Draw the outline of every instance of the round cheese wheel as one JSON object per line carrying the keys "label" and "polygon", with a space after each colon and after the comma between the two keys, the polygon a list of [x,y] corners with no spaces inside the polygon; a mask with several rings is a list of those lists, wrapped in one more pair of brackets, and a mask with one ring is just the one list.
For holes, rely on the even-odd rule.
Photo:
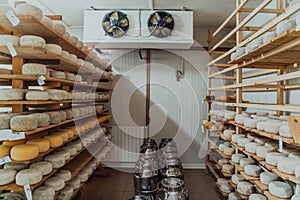
{"label": "round cheese wheel", "polygon": [[97,169],[97,167],[98,167],[96,163],[92,161],[92,162],[89,163],[88,167],[92,168],[93,171]]}
{"label": "round cheese wheel", "polygon": [[65,157],[60,155],[61,156],[53,155],[49,155],[45,157],[45,161],[47,161],[51,163],[54,169],[55,168],[59,168],[65,165]]}
{"label": "round cheese wheel", "polygon": [[233,187],[229,184],[223,184],[221,185],[221,189],[224,193],[228,193],[228,194],[234,191]]}
{"label": "round cheese wheel", "polygon": [[293,138],[293,136],[290,129],[289,125],[283,124],[285,125],[281,125],[279,129],[279,135],[283,137],[289,138]]}
{"label": "round cheese wheel", "polygon": [[82,41],[78,41],[78,43],[76,45],[77,48],[81,49],[85,46],[84,45]]}
{"label": "round cheese wheel", "polygon": [[87,181],[89,177],[88,174],[89,173],[82,173],[82,171],[79,175],[80,181],[82,183]]}
{"label": "round cheese wheel", "polygon": [[67,60],[71,59],[70,58],[70,53],[64,50],[62,52],[62,57]]}
{"label": "round cheese wheel", "polygon": [[290,198],[293,194],[293,190],[291,186],[287,183],[279,181],[272,181],[274,182],[270,182],[268,186],[269,191],[272,195],[276,197],[285,199]]}
{"label": "round cheese wheel", "polygon": [[42,180],[42,174],[40,170],[34,169],[25,169],[20,171],[19,171],[16,176],[16,184],[20,186],[23,186],[27,184],[32,185],[38,183]]}
{"label": "round cheese wheel", "polygon": [[224,149],[230,146],[228,145],[230,144],[225,143],[224,144],[220,144],[219,146],[219,150],[223,152],[224,152]]}
{"label": "round cheese wheel", "polygon": [[292,175],[296,174],[295,173],[296,166],[300,166],[300,159],[286,158],[288,157],[284,158],[278,159],[277,164],[277,169],[281,172]]}
{"label": "round cheese wheel", "polygon": [[59,35],[63,36],[66,32],[66,27],[63,25],[59,23],[55,22],[54,21],[52,29],[53,28]]}
{"label": "round cheese wheel", "polygon": [[267,142],[266,144],[265,142],[265,147],[267,147],[271,149],[275,150],[279,148],[278,143],[271,142]]}
{"label": "round cheese wheel", "polygon": [[224,149],[224,154],[230,156],[233,154],[234,154],[235,150],[234,148],[229,147]]}
{"label": "round cheese wheel", "polygon": [[[72,110],[73,118],[79,118],[80,116],[80,110],[77,108],[73,108]],[[73,94],[72,93],[72,95],[73,95]]]}
{"label": "round cheese wheel", "polygon": [[229,164],[224,164],[222,167],[222,171],[228,174],[230,174],[234,173],[234,166],[233,166]]}
{"label": "round cheese wheel", "polygon": [[2,88],[4,89],[0,89],[0,99],[4,101],[15,100],[23,100],[24,98],[24,91],[22,89],[10,88]]}
{"label": "round cheese wheel", "polygon": [[68,186],[64,188],[60,193],[58,197],[58,200],[70,200],[72,198],[74,190],[73,189],[71,186]]}
{"label": "round cheese wheel", "polygon": [[263,44],[263,37],[259,37],[255,39],[251,42],[251,47],[252,49],[256,49],[257,48]]}
{"label": "round cheese wheel", "polygon": [[35,63],[25,63],[27,64],[23,64],[22,69],[22,74],[27,75],[42,75],[46,76],[47,74],[47,70],[48,72],[46,65]]}
{"label": "round cheese wheel", "polygon": [[41,23],[49,28],[53,29],[52,28],[53,26],[53,21],[49,18],[47,16],[43,16],[41,20]]}
{"label": "round cheese wheel", "polygon": [[10,120],[12,117],[12,115],[8,114],[0,114],[0,130],[3,129],[9,129],[10,127]]}
{"label": "round cheese wheel", "polygon": [[248,142],[250,143],[246,143],[245,148],[245,149],[247,152],[255,154],[256,153],[256,149],[260,146],[262,145],[255,142]]}
{"label": "round cheese wheel", "polygon": [[69,146],[75,146],[78,152],[79,151],[81,150],[83,146],[81,142],[82,141],[74,141],[76,142],[71,142],[66,145]]}
{"label": "round cheese wheel", "polygon": [[230,130],[228,129],[223,131],[223,135],[227,138],[231,138],[232,136],[235,132],[234,130]]}
{"label": "round cheese wheel", "polygon": [[45,136],[44,139],[48,140],[50,144],[50,147],[53,148],[59,147],[63,145],[63,138],[61,136],[57,135],[47,135],[49,136]]}
{"label": "round cheese wheel", "polygon": [[235,174],[231,177],[231,180],[236,186],[239,182],[244,181],[244,179],[242,175],[240,174]]}
{"label": "round cheese wheel", "polygon": [[234,154],[231,156],[231,160],[235,163],[240,163],[240,160],[243,158],[245,158],[245,155],[243,154]]}
{"label": "round cheese wheel", "polygon": [[279,180],[279,177],[275,174],[271,172],[267,172],[269,171],[265,172],[262,172],[260,175],[260,179],[261,183],[265,185],[269,185],[270,182],[274,181]]}
{"label": "round cheese wheel", "polygon": [[66,182],[70,180],[72,176],[71,172],[68,170],[61,170],[57,173],[53,175],[56,177],[58,177],[62,179]]}
{"label": "round cheese wheel", "polygon": [[4,145],[0,145],[0,158],[5,158],[3,157],[9,156],[11,147]]}
{"label": "round cheese wheel", "polygon": [[231,140],[232,138],[232,142],[237,143],[238,143],[238,140],[242,138],[245,138],[245,135],[241,134],[236,134],[232,135],[232,136]]}
{"label": "round cheese wheel", "polygon": [[16,14],[19,15],[30,15],[36,17],[40,20],[42,19],[43,15],[43,11],[39,8],[35,6],[30,4],[25,3],[23,4],[18,4],[15,9]]}
{"label": "round cheese wheel", "polygon": [[21,170],[29,168],[28,167],[28,165],[23,163],[14,163],[10,162],[12,163],[6,163],[3,168],[6,169],[13,169],[17,171],[17,172]]}
{"label": "round cheese wheel", "polygon": [[229,160],[225,159],[220,159],[219,161],[218,159],[218,164],[221,166],[225,165],[223,164],[228,164],[229,162]]}
{"label": "round cheese wheel", "polygon": [[28,91],[25,96],[26,100],[33,101],[45,101],[49,100],[49,96],[48,92],[42,91],[35,91],[31,90],[33,91]]}
{"label": "round cheese wheel", "polygon": [[70,54],[70,61],[74,63],[78,62],[77,61],[77,56],[74,54]]}
{"label": "round cheese wheel", "polygon": [[254,164],[256,162],[251,158],[242,158],[240,161],[240,166],[243,168],[248,165]]}
{"label": "round cheese wheel", "polygon": [[56,135],[60,136],[63,140],[63,142],[64,142],[68,141],[69,137],[68,139],[68,133],[62,132],[56,132],[51,135]]}
{"label": "round cheese wheel", "polygon": [[250,128],[256,128],[257,124],[259,121],[259,120],[248,118],[250,119],[245,119],[244,122],[244,126]]}
{"label": "round cheese wheel", "polygon": [[77,152],[77,148],[74,146],[65,146],[67,147],[63,147],[62,150],[64,150],[68,152],[68,154],[69,152],[71,156],[74,156]]}
{"label": "round cheese wheel", "polygon": [[50,124],[57,124],[61,122],[61,113],[59,112],[52,111],[54,112],[49,112],[45,113],[48,114],[50,118]]}
{"label": "round cheese wheel", "polygon": [[255,189],[253,184],[249,182],[244,181],[240,181],[242,182],[239,182],[237,186],[237,190],[240,194],[248,196],[255,192]]}
{"label": "round cheese wheel", "polygon": [[277,166],[278,159],[279,160],[285,158],[285,157],[282,153],[276,152],[269,152],[271,153],[267,153],[266,158],[266,160],[267,164],[275,166]]}
{"label": "round cheese wheel", "polygon": [[244,121],[245,119],[249,119],[250,118],[243,116],[245,115],[236,115],[235,117],[235,121],[237,124],[244,125]]}
{"label": "round cheese wheel", "polygon": [[64,111],[60,111],[61,117],[61,121],[65,121],[67,119],[66,112]]}
{"label": "round cheese wheel", "polygon": [[284,20],[277,24],[276,29],[276,34],[277,36],[280,35],[286,31],[287,31],[296,27],[296,20],[294,19],[286,19],[288,20]]}
{"label": "round cheese wheel", "polygon": [[252,51],[253,49],[251,44],[250,42],[247,46],[246,44],[245,51],[247,53],[248,53]]}
{"label": "round cheese wheel", "polygon": [[67,92],[63,90],[53,89],[47,89],[49,90],[45,90],[49,93],[50,100],[59,101],[65,100],[67,96]]}
{"label": "round cheese wheel", "polygon": [[76,36],[72,36],[70,37],[70,41],[73,45],[77,45],[78,41],[78,38]]}
{"label": "round cheese wheel", "polygon": [[21,132],[30,131],[36,129],[38,126],[38,122],[36,118],[30,115],[18,115],[20,116],[15,116],[11,118],[10,122],[10,126],[12,130]]}
{"label": "round cheese wheel", "polygon": [[261,158],[265,159],[267,154],[271,152],[276,151],[272,148],[271,148],[264,146],[258,146],[256,149],[256,155],[260,158]]}
{"label": "round cheese wheel", "polygon": [[41,161],[33,163],[30,165],[30,169],[36,169],[41,171],[42,173],[42,175],[47,175],[51,173],[53,169],[53,168],[51,163],[46,161]]}
{"label": "round cheese wheel", "polygon": [[50,71],[50,76],[54,78],[62,79],[66,79],[65,74],[64,72],[53,70]]}
{"label": "round cheese wheel", "polygon": [[91,174],[92,176],[93,171],[92,167],[88,166],[86,167],[82,170],[83,173],[87,173],[89,177]]}
{"label": "round cheese wheel", "polygon": [[39,152],[42,153],[43,153],[49,150],[50,148],[50,144],[49,140],[43,139],[32,139],[34,140],[29,140],[25,143],[28,144],[29,144],[37,146],[39,148]]}
{"label": "round cheese wheel", "polygon": [[242,200],[241,196],[237,193],[235,192],[233,192],[228,195],[228,200]]}
{"label": "round cheese wheel", "polygon": [[267,124],[267,122],[265,121],[261,121],[257,123],[256,128],[259,130],[263,131],[265,128]]}
{"label": "round cheese wheel", "polygon": [[76,75],[75,80],[77,82],[82,82],[83,79],[81,75]]}
{"label": "round cheese wheel", "polygon": [[231,60],[235,60],[237,57],[237,53],[235,52],[231,54]]}
{"label": "round cheese wheel", "polygon": [[54,154],[53,155],[60,157],[64,157],[65,161],[66,160],[70,159],[71,156],[69,152],[62,150],[58,152],[57,152]]}
{"label": "round cheese wheel", "polygon": [[44,185],[47,186],[53,187],[55,191],[58,191],[64,188],[65,187],[65,183],[64,180],[58,177],[51,177],[45,181]]}
{"label": "round cheese wheel", "polygon": [[263,42],[264,44],[269,42],[270,41],[276,36],[276,32],[268,32],[264,34],[263,37]]}
{"label": "round cheese wheel", "polygon": [[37,119],[38,123],[38,127],[45,127],[50,125],[50,116],[48,114],[44,113],[34,113],[36,114],[31,114],[31,116],[33,116]]}
{"label": "round cheese wheel", "polygon": [[13,46],[19,46],[19,37],[11,35],[0,35],[0,45],[2,46],[6,46],[8,42],[11,42]]}
{"label": "round cheese wheel", "polygon": [[4,185],[14,182],[16,174],[17,174],[17,171],[13,169],[0,169],[0,185]]}
{"label": "round cheese wheel", "polygon": [[72,73],[66,72],[66,80],[68,80],[75,81],[76,77],[76,75]]}
{"label": "round cheese wheel", "polygon": [[66,113],[66,119],[69,120],[73,118],[73,114],[71,109],[68,109],[63,111]]}
{"label": "round cheese wheel", "polygon": [[38,146],[29,144],[20,144],[22,145],[17,145],[13,147],[12,148],[10,152],[11,158],[16,161],[28,161],[37,158],[39,154],[39,150]]}
{"label": "round cheese wheel", "polygon": [[279,128],[280,128],[282,124],[280,123],[268,123],[267,121],[265,128],[264,126],[264,131],[269,133],[278,134],[279,132]]}
{"label": "round cheese wheel", "polygon": [[238,146],[243,147],[245,147],[246,144],[253,141],[253,139],[247,138],[240,138],[238,141]]}
{"label": "round cheese wheel", "polygon": [[59,45],[55,44],[46,44],[45,49],[46,53],[54,54],[60,56],[62,55],[62,49]]}
{"label": "round cheese wheel", "polygon": [[261,172],[262,172],[262,170],[259,166],[255,165],[246,165],[244,168],[245,173],[250,176],[255,177],[259,177]]}
{"label": "round cheese wheel", "polygon": [[236,112],[232,111],[225,111],[224,118],[226,119],[233,120],[235,118]]}
{"label": "round cheese wheel", "polygon": [[249,196],[249,200],[268,200],[268,198],[262,194],[252,194]]}
{"label": "round cheese wheel", "polygon": [[60,129],[59,132],[67,134],[69,139],[73,138],[74,136],[74,131],[71,129]]}
{"label": "round cheese wheel", "polygon": [[239,57],[245,54],[245,47],[240,47],[242,48],[238,48],[236,52],[237,53],[237,57]]}
{"label": "round cheese wheel", "polygon": [[270,141],[270,139],[266,138],[262,138],[258,137],[254,139],[255,142],[261,145],[266,145],[264,144]]}
{"label": "round cheese wheel", "polygon": [[50,200],[54,199],[55,195],[55,191],[53,187],[46,186],[42,186],[37,188],[33,191],[33,199],[36,200],[34,199],[41,200]]}
{"label": "round cheese wheel", "polygon": [[80,179],[81,178],[77,177],[73,179],[69,184],[74,190],[79,188],[81,184]]}
{"label": "round cheese wheel", "polygon": [[41,48],[45,48],[46,42],[43,38],[37,36],[31,35],[25,35],[20,37],[20,46],[27,46]]}

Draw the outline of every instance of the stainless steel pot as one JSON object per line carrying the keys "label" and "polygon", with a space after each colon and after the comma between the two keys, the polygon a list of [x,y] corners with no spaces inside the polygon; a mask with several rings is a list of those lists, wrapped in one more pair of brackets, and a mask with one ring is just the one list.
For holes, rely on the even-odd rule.
{"label": "stainless steel pot", "polygon": [[157,191],[156,199],[159,200],[189,200],[188,190],[185,188],[184,187],[184,181],[180,179],[174,178],[165,178],[167,179],[163,179],[160,184],[160,188],[158,192]]}
{"label": "stainless steel pot", "polygon": [[158,174],[157,170],[154,169],[152,164],[150,163],[152,162],[146,161],[142,167],[140,167],[136,168],[134,175],[134,185],[136,192],[141,193],[151,193],[157,190],[156,185],[157,187],[158,179]]}
{"label": "stainless steel pot", "polygon": [[153,196],[152,195],[148,195],[138,194],[134,196],[129,199],[130,200],[154,200]]}

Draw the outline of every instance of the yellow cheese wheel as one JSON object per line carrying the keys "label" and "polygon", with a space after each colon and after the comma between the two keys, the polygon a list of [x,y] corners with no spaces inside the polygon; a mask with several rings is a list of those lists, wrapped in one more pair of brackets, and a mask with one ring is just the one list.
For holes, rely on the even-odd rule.
{"label": "yellow cheese wheel", "polygon": [[20,144],[22,145],[17,145],[12,148],[10,152],[11,158],[16,161],[28,161],[37,158],[39,154],[39,150],[38,146],[29,144]]}
{"label": "yellow cheese wheel", "polygon": [[68,133],[62,132],[58,131],[60,132],[53,133],[53,135],[57,135],[62,137],[63,141],[64,142],[68,141],[69,137],[68,138]]}
{"label": "yellow cheese wheel", "polygon": [[70,139],[74,137],[74,131],[71,129],[61,129],[60,132],[67,133],[68,134],[68,138]]}
{"label": "yellow cheese wheel", "polygon": [[25,143],[28,144],[30,144],[38,146],[39,150],[40,154],[41,153],[48,151],[50,148],[50,142],[48,140],[44,139],[32,139],[34,140],[29,140]]}
{"label": "yellow cheese wheel", "polygon": [[26,143],[26,139],[22,139],[20,140],[10,141],[6,140],[8,141],[3,141],[3,143],[2,144],[6,146],[12,147],[16,145],[25,144]]}
{"label": "yellow cheese wheel", "polygon": [[79,129],[75,126],[70,127],[68,128],[71,129],[74,133],[75,136],[78,136],[79,134]]}
{"label": "yellow cheese wheel", "polygon": [[11,153],[10,152],[11,147],[3,145],[0,145],[0,158],[2,158],[7,156]]}
{"label": "yellow cheese wheel", "polygon": [[53,148],[58,147],[63,145],[63,138],[61,136],[57,135],[47,135],[49,136],[45,136],[44,139],[48,140],[50,143],[50,147]]}

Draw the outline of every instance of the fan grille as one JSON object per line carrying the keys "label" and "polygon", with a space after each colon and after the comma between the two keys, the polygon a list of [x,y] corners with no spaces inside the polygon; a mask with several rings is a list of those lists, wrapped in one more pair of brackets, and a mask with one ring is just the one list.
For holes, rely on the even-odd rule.
{"label": "fan grille", "polygon": [[148,29],[151,35],[152,35],[159,38],[164,38],[170,36],[174,28],[175,22],[174,24],[174,20],[171,14],[167,12],[163,11],[158,11],[151,14],[148,20]]}
{"label": "fan grille", "polygon": [[126,14],[120,11],[111,11],[105,15],[102,21],[102,25],[103,29],[107,35],[114,38],[118,38],[124,36],[128,30],[129,28],[129,21]]}

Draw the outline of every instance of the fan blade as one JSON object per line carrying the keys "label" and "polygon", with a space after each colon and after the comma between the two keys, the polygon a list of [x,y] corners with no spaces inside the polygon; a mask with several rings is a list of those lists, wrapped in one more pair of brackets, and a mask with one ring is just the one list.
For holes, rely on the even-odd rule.
{"label": "fan blade", "polygon": [[114,28],[111,26],[110,27],[109,26],[107,30],[106,28],[106,32],[108,33],[112,33]]}
{"label": "fan blade", "polygon": [[119,21],[119,25],[122,26],[128,26],[128,24],[129,24],[127,19],[125,18],[126,19],[122,19]]}
{"label": "fan blade", "polygon": [[156,12],[153,17],[154,17],[154,19],[158,22],[161,18],[161,16]]}
{"label": "fan blade", "polygon": [[118,20],[122,20],[127,18],[127,15],[121,12],[117,12],[118,14]]}
{"label": "fan blade", "polygon": [[173,18],[171,18],[171,17],[166,15],[163,19],[163,22],[164,20],[165,24],[169,24],[169,23],[173,22]]}
{"label": "fan blade", "polygon": [[114,19],[118,21],[119,19],[118,12],[116,11],[110,14],[110,20],[113,20]]}
{"label": "fan blade", "polygon": [[103,21],[103,26],[106,31],[111,25],[110,22],[106,21],[104,23]]}
{"label": "fan blade", "polygon": [[166,37],[170,35],[171,34],[171,30],[167,28],[163,28],[162,30],[161,28],[161,33],[162,37]]}
{"label": "fan blade", "polygon": [[123,36],[123,32],[118,28],[114,28],[113,31],[113,36],[115,37],[119,37]]}
{"label": "fan blade", "polygon": [[161,29],[157,28],[152,32],[152,35],[157,36],[161,35],[160,34],[160,30]]}

